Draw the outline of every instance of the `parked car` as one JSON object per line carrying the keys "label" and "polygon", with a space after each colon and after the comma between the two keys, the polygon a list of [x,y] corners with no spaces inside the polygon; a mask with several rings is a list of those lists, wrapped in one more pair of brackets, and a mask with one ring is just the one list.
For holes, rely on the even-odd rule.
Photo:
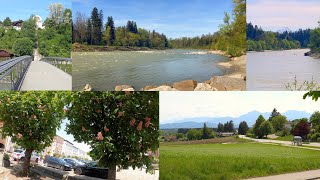
{"label": "parked car", "polygon": [[12,157],[14,161],[20,160],[21,157],[23,152],[25,151],[21,149],[17,149],[15,150],[14,150],[13,154],[10,156]]}
{"label": "parked car", "polygon": [[67,171],[72,170],[72,165],[69,164],[62,159],[55,157],[53,157],[47,156],[45,160],[44,161],[45,166],[49,167],[58,168],[64,171]]}
{"label": "parked car", "polygon": [[104,178],[105,180],[108,176],[108,169],[106,168],[98,167],[98,166],[97,162],[92,162],[83,165],[75,166],[74,169],[74,173],[78,175],[85,175],[93,177]]}
{"label": "parked car", "polygon": [[76,166],[84,165],[86,164],[76,159],[70,158],[64,158],[63,160],[69,164],[73,166],[71,167],[74,168]]}
{"label": "parked car", "polygon": [[[31,156],[30,161],[38,163],[40,159],[40,157],[38,153],[34,152],[32,152]],[[25,152],[24,150],[20,157],[20,161],[24,161],[25,157]]]}

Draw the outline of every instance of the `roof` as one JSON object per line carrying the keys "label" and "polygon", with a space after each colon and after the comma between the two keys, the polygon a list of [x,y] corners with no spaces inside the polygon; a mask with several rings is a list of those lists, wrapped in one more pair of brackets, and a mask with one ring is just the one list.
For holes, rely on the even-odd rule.
{"label": "roof", "polygon": [[17,26],[22,24],[24,22],[21,20],[17,20],[19,21],[14,21],[12,22],[12,26]]}

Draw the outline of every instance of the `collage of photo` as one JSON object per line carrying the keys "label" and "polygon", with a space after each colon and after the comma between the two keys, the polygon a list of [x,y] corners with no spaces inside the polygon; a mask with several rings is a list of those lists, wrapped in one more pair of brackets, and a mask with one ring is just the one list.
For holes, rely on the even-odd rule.
{"label": "collage of photo", "polygon": [[16,0],[2,0],[0,7],[0,180],[220,180],[315,180],[320,178],[320,0],[117,0],[34,0],[30,1]]}

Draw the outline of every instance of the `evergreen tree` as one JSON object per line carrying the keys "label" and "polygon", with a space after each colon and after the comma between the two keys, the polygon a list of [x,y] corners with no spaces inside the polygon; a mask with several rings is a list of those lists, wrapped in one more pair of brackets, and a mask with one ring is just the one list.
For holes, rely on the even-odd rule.
{"label": "evergreen tree", "polygon": [[239,126],[238,130],[238,134],[245,135],[246,135],[248,130],[249,130],[249,128],[246,122],[244,121],[240,123]]}
{"label": "evergreen tree", "polygon": [[273,118],[278,116],[282,116],[281,115],[277,110],[278,109],[274,108],[268,120],[271,121],[272,121]]}
{"label": "evergreen tree", "polygon": [[266,121],[264,117],[261,115],[260,115],[256,121],[255,125],[253,127],[253,133],[260,138],[262,138],[264,134],[261,132],[260,128],[262,123]]}
{"label": "evergreen tree", "polygon": [[3,26],[11,26],[12,24],[11,19],[8,17],[7,16],[3,22]]}
{"label": "evergreen tree", "polygon": [[98,10],[95,6],[95,8],[93,8],[91,15],[92,34],[92,37],[91,35],[92,41],[91,39],[92,44],[97,45],[101,43],[101,37],[102,33],[101,28],[100,22],[101,24],[100,17],[100,16],[98,12]]}
{"label": "evergreen tree", "polygon": [[91,19],[88,19],[87,21],[86,36],[87,43],[91,45],[93,44],[92,37],[92,32],[93,34],[92,28],[92,24]]}
{"label": "evergreen tree", "polygon": [[217,132],[224,132],[224,125],[221,123],[218,124]]}
{"label": "evergreen tree", "polygon": [[109,43],[107,44],[113,45],[116,39],[116,35],[114,22],[112,16],[108,17],[108,20],[106,26],[106,30],[108,30],[108,26],[110,28],[109,35],[109,39],[106,41],[110,41],[106,43]]}
{"label": "evergreen tree", "polygon": [[209,139],[210,135],[210,131],[205,122],[204,125],[203,130],[202,139]]}

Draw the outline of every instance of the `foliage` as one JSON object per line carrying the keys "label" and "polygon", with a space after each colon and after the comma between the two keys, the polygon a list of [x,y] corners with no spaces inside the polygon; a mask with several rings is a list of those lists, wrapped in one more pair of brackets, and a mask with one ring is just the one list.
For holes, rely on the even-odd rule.
{"label": "foliage", "polygon": [[318,111],[317,111],[313,113],[310,118],[310,121],[312,125],[312,127],[320,126],[320,112]]}
{"label": "foliage", "polygon": [[251,23],[248,23],[246,28],[247,34],[247,50],[250,51],[276,50],[283,49],[296,49],[301,47],[304,48],[308,47],[311,30],[309,29],[303,30],[301,29],[297,31],[293,32],[291,32],[285,31],[281,33],[277,32],[265,31],[256,25],[255,26]]}
{"label": "foliage", "polygon": [[257,143],[207,144],[175,144],[165,143],[160,145],[161,153],[160,162],[160,175],[161,179],[199,179],[203,180],[222,179],[226,180],[241,179],[246,179],[261,176],[266,176],[303,171],[305,170],[318,169],[320,165],[320,161],[317,157],[320,155],[320,151],[305,149]]}
{"label": "foliage", "polygon": [[207,126],[205,122],[204,125],[202,132],[202,139],[209,139],[210,135],[210,130]]}
{"label": "foliage", "polygon": [[271,119],[271,122],[273,127],[276,132],[284,130],[284,126],[286,122],[288,122],[287,118],[285,116],[279,115],[280,116],[276,116]]}
{"label": "foliage", "polygon": [[188,141],[189,140],[200,140],[202,135],[201,132],[201,130],[194,129],[190,129],[187,134]]}
{"label": "foliage", "polygon": [[224,125],[224,131],[222,132],[235,132],[234,125],[233,121],[231,119],[230,123],[228,120]]}
{"label": "foliage", "polygon": [[67,115],[69,122],[66,129],[67,133],[73,134],[75,140],[79,142],[83,142],[91,146],[90,156],[95,160],[99,160],[99,165],[105,167],[109,167],[108,179],[115,179],[116,169],[116,165],[120,168],[126,168],[130,166],[134,168],[140,168],[145,166],[147,171],[153,171],[152,167],[153,157],[146,155],[149,151],[154,151],[158,149],[159,143],[158,139],[159,135],[159,114],[158,110],[159,100],[159,92],[76,92],[71,95]]}
{"label": "foliage", "polygon": [[276,117],[281,115],[281,113],[276,110],[278,109],[274,108],[268,120],[271,121],[272,121],[272,118]]}
{"label": "foliage", "polygon": [[0,93],[0,118],[3,123],[2,132],[2,137],[12,136],[12,141],[26,150],[26,160],[24,164],[24,173],[28,173],[31,155],[32,151],[41,151],[51,144],[53,138],[56,134],[56,130],[60,127],[61,122],[64,116],[64,107],[67,95],[67,92],[59,92],[43,91],[35,92],[31,91],[23,92],[15,92],[5,91]]}
{"label": "foliage", "polygon": [[239,126],[238,130],[238,134],[242,135],[246,135],[249,129],[249,128],[246,122],[244,121],[240,123]]}
{"label": "foliage", "polygon": [[264,135],[264,133],[260,130],[262,123],[266,121],[264,117],[261,115],[260,115],[256,121],[256,122],[253,127],[253,135],[254,133],[257,137],[258,135],[258,138],[262,138]]}
{"label": "foliage", "polygon": [[217,132],[224,132],[224,125],[221,123],[218,124]]}
{"label": "foliage", "polygon": [[5,160],[9,161],[10,159],[10,158],[9,154],[5,153],[4,152],[3,159],[4,160]]}
{"label": "foliage", "polygon": [[304,139],[308,139],[307,138],[308,133],[309,135],[310,129],[307,119],[303,119],[299,121],[294,127],[292,131],[292,134],[296,136],[300,136]]}
{"label": "foliage", "polygon": [[262,136],[263,136],[267,137],[273,130],[273,129],[272,125],[270,121],[264,121],[261,125],[259,129],[260,132]]}
{"label": "foliage", "polygon": [[310,43],[309,46],[311,49],[311,50],[319,53],[320,51],[320,28],[317,28],[311,31],[310,39]]}
{"label": "foliage", "polygon": [[294,81],[291,83],[289,83],[285,84],[287,90],[294,91],[311,91],[320,90],[320,85],[315,82],[313,78],[312,79],[311,81],[304,81],[303,83],[299,83],[296,76],[295,75]]}
{"label": "foliage", "polygon": [[13,45],[13,52],[17,55],[21,56],[28,55],[33,55],[33,47],[34,43],[30,39],[25,37],[26,38],[21,38],[16,40]]}
{"label": "foliage", "polygon": [[3,22],[3,26],[6,26],[7,27],[12,25],[12,22],[10,18],[8,17],[7,16]]}
{"label": "foliage", "polygon": [[72,32],[71,19],[72,13],[70,9],[65,9],[58,4],[58,9],[59,15],[54,12],[49,12],[54,16],[50,16],[46,19],[45,24],[46,28],[41,30],[38,30],[39,48],[39,53],[44,56],[63,57],[67,57],[67,58],[71,57]]}
{"label": "foliage", "polygon": [[306,93],[303,97],[305,100],[307,97],[311,97],[313,99],[311,100],[317,101],[319,99],[320,95],[320,91],[313,91]]}

